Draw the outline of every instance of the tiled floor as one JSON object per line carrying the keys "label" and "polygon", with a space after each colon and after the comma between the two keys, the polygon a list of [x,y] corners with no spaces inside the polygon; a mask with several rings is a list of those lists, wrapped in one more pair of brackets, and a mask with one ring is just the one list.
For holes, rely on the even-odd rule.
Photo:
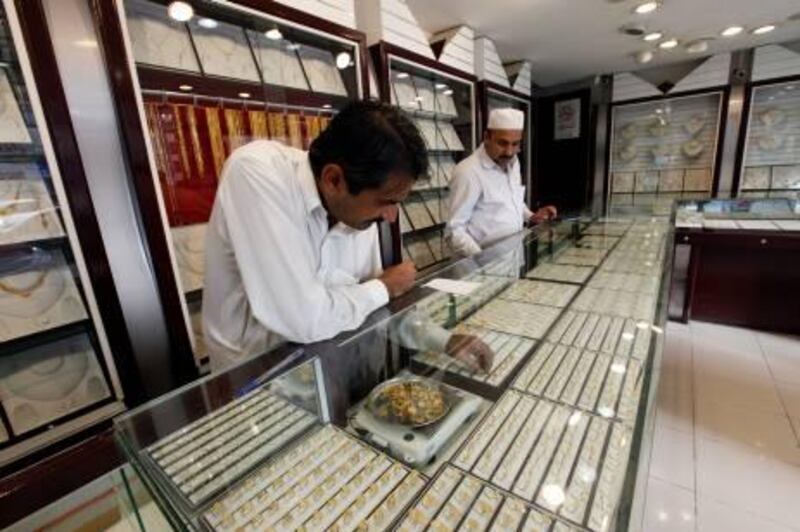
{"label": "tiled floor", "polygon": [[800,338],[698,322],[687,325],[670,322],[666,336],[645,513],[644,531],[696,531],[703,532],[800,531]]}

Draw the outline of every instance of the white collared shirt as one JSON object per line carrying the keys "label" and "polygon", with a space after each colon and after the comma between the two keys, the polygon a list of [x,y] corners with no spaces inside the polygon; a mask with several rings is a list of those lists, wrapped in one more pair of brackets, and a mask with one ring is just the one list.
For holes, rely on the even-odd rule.
{"label": "white collared shirt", "polygon": [[212,370],[217,371],[251,356],[262,354],[283,341],[306,343],[323,340],[359,326],[371,312],[388,302],[389,298],[385,285],[376,279],[382,272],[377,226],[359,232],[340,223],[329,230],[327,213],[321,202],[307,153],[272,141],[254,141],[236,150],[225,163],[206,235],[205,284],[203,299],[203,324]]}
{"label": "white collared shirt", "polygon": [[515,157],[507,169],[502,168],[490,158],[482,145],[456,166],[450,184],[446,236],[456,252],[463,255],[470,255],[480,252],[482,246],[522,230],[525,222],[532,214],[525,202],[525,187],[522,183],[519,159]]}

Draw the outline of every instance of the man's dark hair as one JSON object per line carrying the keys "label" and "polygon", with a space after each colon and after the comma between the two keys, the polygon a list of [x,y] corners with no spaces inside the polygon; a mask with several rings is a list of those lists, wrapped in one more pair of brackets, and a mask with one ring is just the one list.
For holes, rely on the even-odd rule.
{"label": "man's dark hair", "polygon": [[319,178],[325,164],[337,164],[342,167],[349,192],[355,195],[366,189],[374,189],[382,186],[392,172],[406,173],[415,179],[429,170],[426,146],[416,126],[406,113],[399,109],[377,101],[371,100],[353,102],[344,107],[333,119],[328,126],[312,143],[309,150],[309,157],[314,175]]}

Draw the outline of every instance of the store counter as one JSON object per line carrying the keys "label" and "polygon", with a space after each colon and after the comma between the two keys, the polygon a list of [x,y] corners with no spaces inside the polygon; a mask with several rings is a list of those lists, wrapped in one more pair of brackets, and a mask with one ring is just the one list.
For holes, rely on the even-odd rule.
{"label": "store counter", "polygon": [[800,333],[800,201],[787,199],[738,199],[683,202],[676,205],[676,265],[673,304],[670,315],[685,322],[692,319],[795,334]]}
{"label": "store counter", "polygon": [[[335,529],[342,530],[425,529],[640,530],[647,477],[673,246],[673,228],[668,218],[628,216],[614,219],[575,218],[516,235],[437,274],[438,290],[423,279],[414,290],[372,315],[362,327],[326,342],[300,347],[286,347],[205,379],[117,418],[116,436],[133,469],[173,528],[195,530]],[[477,337],[494,350],[494,364],[488,373],[475,373],[435,348],[452,333]],[[123,506],[135,514],[139,511],[132,498]]]}

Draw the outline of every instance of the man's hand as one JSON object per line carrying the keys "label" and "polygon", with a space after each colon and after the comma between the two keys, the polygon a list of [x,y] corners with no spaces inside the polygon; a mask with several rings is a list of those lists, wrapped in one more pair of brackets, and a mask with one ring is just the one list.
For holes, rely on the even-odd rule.
{"label": "man's hand", "polygon": [[536,224],[555,218],[557,215],[557,210],[555,206],[549,205],[540,208],[531,216],[529,220],[531,224]]}
{"label": "man's hand", "polygon": [[416,276],[416,268],[413,262],[409,261],[405,261],[400,264],[386,268],[383,273],[379,278],[385,285],[389,294],[390,298],[398,297],[412,288],[414,284]]}
{"label": "man's hand", "polygon": [[474,372],[481,371],[487,374],[492,366],[494,354],[490,347],[478,338],[471,335],[457,334],[453,334],[447,344],[445,350],[447,354],[463,363]]}

